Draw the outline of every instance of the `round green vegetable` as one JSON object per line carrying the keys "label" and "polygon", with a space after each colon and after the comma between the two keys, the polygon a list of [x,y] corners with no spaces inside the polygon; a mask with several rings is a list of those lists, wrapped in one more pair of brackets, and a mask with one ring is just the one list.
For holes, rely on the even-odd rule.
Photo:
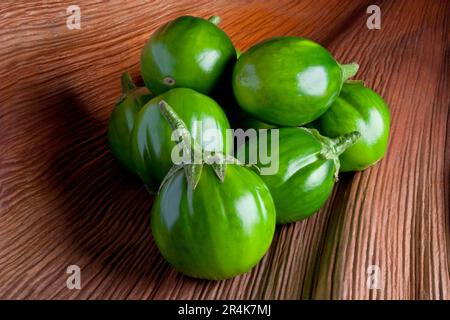
{"label": "round green vegetable", "polygon": [[356,171],[363,170],[379,161],[386,153],[388,142],[390,126],[390,114],[388,106],[378,94],[370,89],[364,86],[362,82],[355,81],[344,84],[343,88],[340,95],[332,105],[329,110],[314,122],[314,126],[323,134],[330,137],[336,137],[352,131],[359,131],[362,137],[352,146],[345,151],[340,157],[341,167],[341,171]]}
{"label": "round green vegetable", "polygon": [[130,76],[127,72],[122,75],[121,81],[123,93],[116,105],[109,119],[108,134],[108,139],[112,152],[122,166],[132,172],[135,172],[134,164],[130,153],[131,145],[131,133],[134,126],[136,116],[146,102],[147,103],[153,96],[147,88],[143,87],[136,88]]}
{"label": "round green vegetable", "polygon": [[163,117],[157,104],[163,99],[170,104],[187,126],[194,138],[204,150],[220,152],[226,154],[230,154],[232,150],[232,139],[226,139],[226,130],[230,128],[228,121],[221,107],[212,99],[191,89],[183,88],[176,88],[152,99],[144,106],[137,116],[135,125],[132,135],[131,151],[136,171],[151,191],[155,191],[173,164],[171,153],[176,143],[171,139],[172,130]]}
{"label": "round green vegetable", "polygon": [[[339,171],[339,155],[359,138],[360,134],[356,131],[334,139],[330,139],[320,135],[316,129],[294,128],[269,129],[265,131],[266,135],[262,140],[262,132],[250,138],[248,142],[238,150],[238,159],[242,161],[249,158],[249,154],[252,144],[260,154],[272,155],[273,161],[278,161],[278,170],[273,174],[263,174],[263,168],[268,166],[262,164],[258,156],[257,165],[261,173],[261,177],[270,190],[276,207],[277,217],[277,223],[286,223],[300,220],[308,217],[322,207],[330,195]],[[278,140],[273,141],[278,134]],[[278,145],[278,149],[273,148]]]}
{"label": "round green vegetable", "polygon": [[153,34],[144,47],[141,56],[141,74],[146,85],[154,94],[160,94],[172,88],[183,87],[190,88],[205,94],[211,94],[225,73],[231,73],[232,67],[236,60],[236,51],[231,41],[224,31],[217,27],[218,17],[211,17],[210,21],[200,18],[188,16],[182,16],[162,26]]}
{"label": "round green vegetable", "polygon": [[337,97],[341,89],[343,82],[356,73],[358,68],[358,64],[340,65],[328,51],[315,42],[305,39],[294,37],[278,37],[266,41],[254,46],[240,56],[234,68],[232,80],[234,94],[240,106],[252,116],[262,121],[282,126],[299,126],[312,121],[325,112]]}
{"label": "round green vegetable", "polygon": [[[207,279],[226,279],[249,271],[264,255],[271,243],[275,228],[275,208],[269,190],[256,173],[235,163],[227,164],[223,161],[218,161],[215,166],[205,164],[177,166],[173,167],[165,179],[153,205],[151,216],[152,233],[156,244],[163,256],[176,270],[193,277]],[[162,102],[160,105],[175,130],[185,125],[175,120],[176,114],[170,111],[170,107]],[[195,147],[186,150],[199,150]]]}

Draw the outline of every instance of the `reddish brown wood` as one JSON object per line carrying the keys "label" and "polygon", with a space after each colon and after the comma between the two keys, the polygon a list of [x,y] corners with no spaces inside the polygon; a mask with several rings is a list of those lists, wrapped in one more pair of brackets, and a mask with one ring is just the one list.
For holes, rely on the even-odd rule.
{"label": "reddish brown wood", "polygon": [[[277,1],[76,1],[82,11],[81,30],[67,30],[66,25],[66,3],[61,1],[26,3],[5,0],[0,3],[0,240],[0,298],[77,299],[267,298],[284,299],[315,298],[352,299],[450,299],[450,245],[449,215],[450,157],[449,67],[450,3],[446,1],[376,1],[382,12],[382,30],[368,30],[366,8],[372,1]],[[273,245],[261,263],[248,274],[225,281],[215,282],[194,280],[174,272],[160,256],[153,242],[149,226],[149,213],[152,201],[141,184],[119,168],[109,151],[105,135],[108,116],[119,94],[119,76],[126,69],[137,79],[140,50],[145,41],[159,25],[183,13],[207,17],[215,13],[222,17],[221,25],[241,50],[258,41],[276,35],[296,35],[310,38],[326,45],[341,62],[359,61],[361,67],[359,78],[383,95],[391,106],[392,128],[388,155],[380,164],[361,173],[343,175],[327,205],[316,215],[302,222],[277,228]],[[73,263],[82,268],[82,290],[66,289],[66,267]],[[367,290],[367,267],[373,264],[380,266],[383,277],[383,289]]]}

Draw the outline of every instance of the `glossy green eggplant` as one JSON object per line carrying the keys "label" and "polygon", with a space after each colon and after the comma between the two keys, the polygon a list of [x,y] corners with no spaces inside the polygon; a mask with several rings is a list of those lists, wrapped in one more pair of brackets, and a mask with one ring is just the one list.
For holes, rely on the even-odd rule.
{"label": "glossy green eggplant", "polygon": [[[151,214],[152,233],[156,244],[163,256],[176,270],[192,277],[206,279],[226,279],[249,271],[263,257],[271,243],[275,228],[275,208],[268,188],[257,174],[249,169],[234,163],[217,162],[218,166],[202,163],[196,165],[199,170],[190,170],[194,167],[185,166],[173,167],[164,181],[154,203]],[[173,121],[173,112],[170,120],[174,128],[179,128],[180,121]],[[159,104],[164,108],[164,103]]]}
{"label": "glossy green eggplant", "polygon": [[[254,136],[238,150],[238,159],[248,163],[248,153],[253,144],[260,154],[271,155],[272,161],[277,161],[277,165],[273,167],[279,169],[270,174],[264,174],[262,169],[264,166],[258,156],[257,166],[261,173],[261,177],[270,190],[276,207],[277,223],[286,223],[301,220],[308,217],[321,208],[330,195],[339,171],[339,155],[359,138],[360,134],[356,131],[335,139],[330,139],[320,135],[316,129],[297,128],[293,127],[269,130],[260,132],[258,136]],[[267,135],[262,139],[263,132]],[[277,139],[274,143],[273,139]]]}
{"label": "glossy green eggplant", "polygon": [[352,131],[359,131],[362,137],[352,146],[345,151],[340,157],[341,167],[341,171],[356,171],[363,170],[379,161],[385,155],[388,143],[390,126],[390,114],[388,106],[382,98],[374,91],[364,86],[362,82],[352,81],[344,85],[340,95],[331,106],[329,110],[312,124],[323,134],[330,137],[336,137]]}
{"label": "glossy green eggplant", "polygon": [[[232,151],[232,141],[226,138],[226,130],[230,128],[228,121],[221,107],[212,99],[191,89],[183,88],[176,88],[154,98],[147,103],[138,114],[132,136],[132,144],[131,149],[134,165],[138,174],[146,184],[150,191],[155,191],[173,164],[171,154],[176,143],[171,139],[172,130],[162,116],[157,104],[162,100],[167,101],[179,115],[202,148],[209,151],[216,151],[228,154]],[[221,134],[216,135],[217,131]]]}
{"label": "glossy green eggplant", "polygon": [[121,78],[122,88],[122,95],[116,105],[110,117],[108,127],[108,139],[112,152],[120,164],[130,171],[135,172],[134,164],[130,153],[131,147],[131,135],[134,125],[136,116],[141,109],[153,96],[146,87],[141,87],[137,88],[132,81],[129,73],[124,73]]}
{"label": "glossy green eggplant", "polygon": [[200,180],[195,191],[187,183],[182,170],[173,176],[161,190],[154,203],[151,215],[152,232],[156,243],[163,256],[176,270],[193,277],[207,279],[225,279],[249,271],[263,256],[271,243],[275,227],[275,209],[269,191],[257,174],[246,168],[236,165],[228,165],[226,176],[223,183],[217,178],[210,167],[205,167]]}
{"label": "glossy green eggplant", "polygon": [[232,67],[236,60],[236,51],[229,37],[217,25],[219,17],[213,16],[209,21],[201,18],[186,16],[182,16],[162,26],[153,34],[144,47],[141,56],[141,73],[147,87],[155,94],[160,94],[170,89],[180,87],[190,88],[205,94],[210,94],[215,90],[224,74],[231,73]]}
{"label": "glossy green eggplant", "polygon": [[355,74],[358,68],[358,64],[340,65],[328,51],[315,42],[305,39],[294,37],[278,37],[263,42],[254,46],[240,56],[234,68],[232,82],[234,94],[240,106],[256,119],[281,126],[299,126],[312,121],[325,112],[337,97],[344,81]]}

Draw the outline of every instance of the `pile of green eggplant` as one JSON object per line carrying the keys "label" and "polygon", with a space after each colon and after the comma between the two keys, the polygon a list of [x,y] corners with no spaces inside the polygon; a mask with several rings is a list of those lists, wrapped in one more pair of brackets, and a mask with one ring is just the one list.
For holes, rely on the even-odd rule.
{"label": "pile of green eggplant", "polygon": [[[290,36],[272,38],[261,42],[240,53],[227,35],[218,25],[220,19],[216,16],[206,19],[189,16],[182,16],[163,25],[153,33],[143,48],[140,59],[141,75],[145,86],[136,87],[128,73],[122,75],[122,93],[109,119],[108,138],[113,155],[124,168],[141,179],[154,198],[151,214],[151,229],[156,244],[164,258],[178,271],[192,277],[206,279],[226,279],[249,271],[264,257],[272,241],[276,225],[300,221],[317,212],[329,198],[340,172],[361,171],[377,163],[386,153],[390,127],[390,111],[384,100],[360,80],[352,80],[359,68],[357,63],[341,64],[325,48],[311,40]],[[244,142],[236,147],[229,133],[231,129],[253,130]],[[268,174],[262,174],[267,162],[258,157],[262,154],[276,155],[276,170]],[[215,131],[214,139],[204,139],[204,135],[211,130]],[[256,154],[255,162],[245,161],[251,152]]]}

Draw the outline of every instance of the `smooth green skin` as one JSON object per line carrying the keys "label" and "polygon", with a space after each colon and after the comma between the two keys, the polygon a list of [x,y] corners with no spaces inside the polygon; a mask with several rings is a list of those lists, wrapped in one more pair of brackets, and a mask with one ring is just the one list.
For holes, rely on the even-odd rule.
{"label": "smooth green skin", "polygon": [[137,114],[142,108],[153,96],[146,87],[140,87],[139,88],[133,89],[122,95],[111,114],[108,126],[108,139],[112,152],[120,164],[131,172],[135,172],[135,167],[130,153],[131,147],[131,135]]}
{"label": "smooth green skin", "polygon": [[[292,222],[304,219],[308,217],[320,209],[324,204],[330,195],[335,181],[335,166],[333,161],[324,159],[321,155],[322,145],[313,135],[299,128],[281,128],[279,131],[279,168],[276,174],[260,176],[270,190],[276,207],[277,216],[276,221],[280,224]],[[238,150],[238,159],[243,161],[239,153],[246,152],[248,155],[249,145],[259,138],[254,135],[249,141]],[[264,150],[268,156],[272,154],[270,141],[259,146],[259,151]],[[258,161],[257,166],[261,168],[265,166]],[[269,129],[268,134],[268,139],[271,139],[271,132]]]}
{"label": "smooth green skin", "polygon": [[[212,99],[191,89],[183,88],[175,88],[149,101],[138,114],[132,136],[131,150],[134,164],[136,171],[150,190],[155,191],[173,164],[171,154],[176,144],[171,140],[172,130],[167,121],[162,115],[157,103],[163,100],[167,102],[184,122],[195,140],[206,151],[219,151],[225,154],[230,154],[232,149],[232,139],[226,139],[226,130],[230,128],[228,121],[221,107]],[[217,130],[221,133],[220,140],[214,139],[208,141],[203,135],[206,130]]]}
{"label": "smooth green skin", "polygon": [[280,37],[268,40],[254,46],[240,56],[233,70],[232,82],[234,94],[240,106],[252,116],[262,121],[282,126],[299,126],[312,121],[325,112],[338,95],[342,85],[343,77],[341,68],[328,51],[315,42],[305,39],[293,37]]}
{"label": "smooth green skin", "polygon": [[356,143],[345,151],[340,157],[341,167],[340,171],[343,172],[363,170],[379,161],[385,154],[387,150],[390,126],[390,114],[388,106],[378,94],[361,83],[355,82],[349,82],[344,85],[340,95],[332,105],[328,111],[312,124],[324,135],[333,138],[352,131],[359,131],[362,136]]}
{"label": "smooth green skin", "polygon": [[232,164],[227,166],[225,178],[223,184],[217,177],[210,166],[205,166],[195,191],[188,185],[183,171],[178,171],[162,188],[155,200],[151,214],[151,220],[152,232],[157,246],[164,257],[176,270],[192,277],[206,279],[226,279],[247,272],[259,262],[266,252],[272,240],[275,228],[275,208],[269,190],[257,174],[247,168]]}
{"label": "smooth green skin", "polygon": [[[146,86],[156,94],[160,94],[172,88],[183,87],[192,89],[205,94],[210,94],[219,83],[221,77],[231,69],[236,60],[236,51],[231,41],[224,31],[209,21],[201,18],[186,16],[182,16],[164,25],[155,32],[144,46],[141,56],[141,73]],[[163,81],[167,76],[176,81],[170,85]]]}

